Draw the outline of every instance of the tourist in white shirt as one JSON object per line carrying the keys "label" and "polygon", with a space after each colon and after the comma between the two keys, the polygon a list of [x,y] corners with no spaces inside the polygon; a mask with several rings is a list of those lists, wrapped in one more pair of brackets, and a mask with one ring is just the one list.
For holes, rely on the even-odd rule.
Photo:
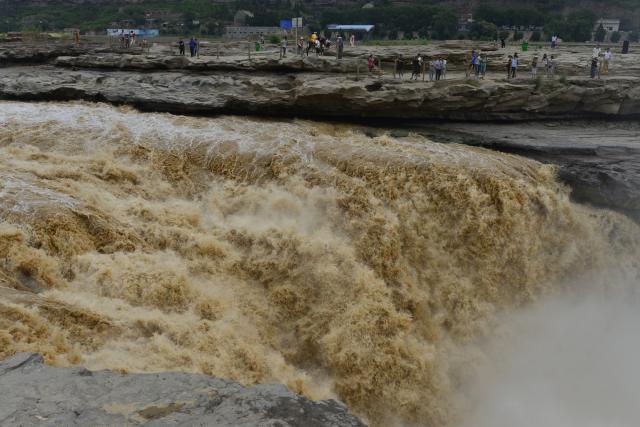
{"label": "tourist in white shirt", "polygon": [[599,44],[597,44],[597,45],[593,50],[592,58],[598,58],[601,52],[601,48]]}
{"label": "tourist in white shirt", "polygon": [[609,68],[609,64],[612,58],[612,53],[609,47],[607,49],[604,54],[604,57],[602,66],[602,70],[603,74],[608,74]]}

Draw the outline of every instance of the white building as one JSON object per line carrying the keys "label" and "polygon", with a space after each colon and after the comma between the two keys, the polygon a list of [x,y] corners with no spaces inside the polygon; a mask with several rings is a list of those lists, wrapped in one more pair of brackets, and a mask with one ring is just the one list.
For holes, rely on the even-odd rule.
{"label": "white building", "polygon": [[618,19],[606,19],[602,18],[597,21],[594,28],[594,31],[597,31],[600,26],[601,24],[607,32],[618,32],[620,28],[620,20]]}

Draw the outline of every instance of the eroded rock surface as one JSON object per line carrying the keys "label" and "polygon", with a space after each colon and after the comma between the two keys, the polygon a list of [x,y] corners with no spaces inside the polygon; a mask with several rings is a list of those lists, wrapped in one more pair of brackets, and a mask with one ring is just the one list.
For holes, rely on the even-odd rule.
{"label": "eroded rock surface", "polygon": [[18,100],[89,100],[132,105],[143,110],[199,114],[248,114],[277,116],[410,119],[491,120],[523,120],[528,119],[596,116],[607,117],[632,117],[640,114],[640,81],[634,77],[603,81],[574,78],[566,82],[548,81],[537,84],[531,80],[470,82],[462,80],[448,80],[435,83],[402,81],[367,76],[358,80],[351,76],[324,73],[266,74],[235,72],[231,73],[133,72],[113,72],[89,70],[76,70],[47,66],[32,67],[14,67],[6,69],[0,77],[0,98]]}
{"label": "eroded rock surface", "polygon": [[263,385],[244,387],[231,381],[201,375],[180,373],[134,374],[125,375],[109,371],[92,372],[82,368],[56,368],[44,365],[42,356],[35,353],[21,353],[0,363],[0,425],[36,426],[135,425],[161,426],[176,425],[203,426],[365,426],[360,420],[349,413],[344,405],[336,401],[311,401],[293,393],[281,385]]}

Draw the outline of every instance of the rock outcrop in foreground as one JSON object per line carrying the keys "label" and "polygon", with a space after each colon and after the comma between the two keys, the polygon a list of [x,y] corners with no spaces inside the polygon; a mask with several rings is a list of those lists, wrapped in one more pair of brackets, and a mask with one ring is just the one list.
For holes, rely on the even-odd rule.
{"label": "rock outcrop in foreground", "polygon": [[21,353],[0,363],[0,425],[40,426],[139,425],[159,426],[178,425],[201,426],[365,426],[360,420],[348,412],[347,408],[337,401],[311,401],[295,394],[282,385],[263,385],[244,387],[231,381],[194,374],[179,373],[133,374],[124,375],[109,371],[92,372],[82,368],[56,368],[44,365],[42,356],[35,353]]}

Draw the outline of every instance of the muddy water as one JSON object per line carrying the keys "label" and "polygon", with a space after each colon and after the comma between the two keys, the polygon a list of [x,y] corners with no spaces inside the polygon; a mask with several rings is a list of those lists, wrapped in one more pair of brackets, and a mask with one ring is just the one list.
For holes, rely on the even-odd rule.
{"label": "muddy water", "polygon": [[179,370],[228,377],[244,383],[281,382],[312,398],[338,397],[374,426],[394,423],[445,426],[459,422],[454,397],[463,377],[478,356],[471,343],[492,334],[503,313],[513,311],[601,271],[615,270],[637,280],[640,255],[640,227],[619,214],[570,203],[567,189],[558,183],[554,168],[524,158],[454,144],[442,145],[414,135],[398,138],[382,135],[371,138],[346,126],[298,121],[263,121],[246,118],[185,118],[94,104],[35,104],[1,102],[0,115],[0,358],[21,351],[41,351],[49,363],[141,372]]}

